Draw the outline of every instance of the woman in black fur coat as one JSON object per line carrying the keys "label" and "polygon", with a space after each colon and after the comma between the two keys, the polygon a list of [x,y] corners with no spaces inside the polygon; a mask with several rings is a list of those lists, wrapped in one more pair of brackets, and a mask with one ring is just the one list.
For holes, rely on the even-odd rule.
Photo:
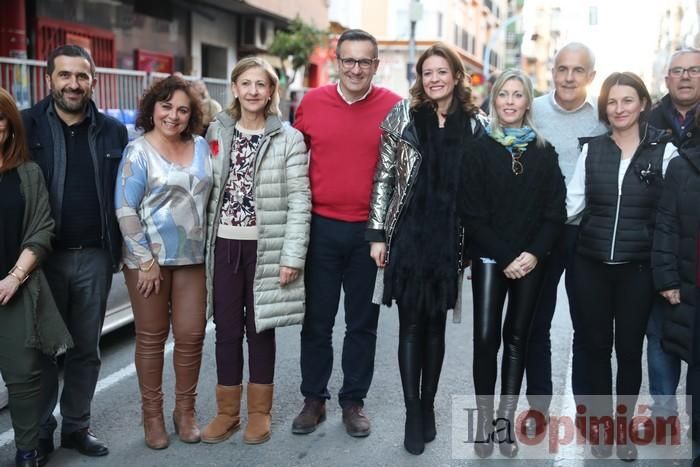
{"label": "woman in black fur coat", "polygon": [[378,274],[378,283],[383,292],[377,299],[389,306],[395,300],[398,306],[400,327],[398,356],[406,409],[404,447],[412,454],[422,454],[426,442],[432,441],[436,437],[435,417],[433,405],[442,366],[445,346],[445,327],[447,310],[452,309],[458,314],[461,285],[463,233],[456,211],[456,201],[463,161],[470,156],[474,134],[484,131],[475,117],[477,110],[471,103],[471,96],[465,80],[466,74],[459,56],[445,44],[437,43],[429,48],[418,60],[416,67],[418,78],[411,90],[411,98],[397,103],[382,124],[383,134],[380,159],[376,173],[367,236],[371,244],[371,255],[383,274]]}
{"label": "woman in black fur coat", "polygon": [[[473,374],[478,412],[475,451],[481,457],[488,457],[493,451],[493,399],[498,367],[497,358],[502,332],[504,348],[501,372],[501,393],[496,430],[504,438],[499,440],[499,449],[506,457],[514,457],[519,449],[513,432],[514,416],[523,377],[526,349],[536,301],[542,283],[545,260],[565,220],[565,185],[553,146],[538,135],[530,117],[533,94],[530,80],[521,71],[507,70],[496,80],[491,95],[491,121],[465,166],[459,208],[470,245],[474,307],[474,337]],[[501,329],[504,301],[509,296],[504,325]]]}

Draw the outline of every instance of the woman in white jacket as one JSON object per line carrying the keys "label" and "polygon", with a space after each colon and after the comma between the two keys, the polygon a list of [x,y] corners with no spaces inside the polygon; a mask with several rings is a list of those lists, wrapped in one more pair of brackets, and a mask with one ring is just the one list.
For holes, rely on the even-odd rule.
{"label": "woman in white jacket", "polygon": [[230,108],[218,114],[207,133],[213,164],[214,184],[209,204],[206,265],[207,307],[208,316],[213,315],[216,326],[217,396],[218,413],[202,432],[202,442],[217,443],[229,438],[239,427],[243,369],[243,336],[247,336],[250,378],[247,389],[248,421],[243,442],[254,444],[265,442],[270,436],[275,356],[274,327],[302,323],[304,313],[304,289],[302,273],[308,244],[311,208],[308,175],[308,154],[301,133],[287,125],[283,126],[279,116],[278,78],[270,65],[262,59],[251,57],[240,60],[230,75],[234,100]]}

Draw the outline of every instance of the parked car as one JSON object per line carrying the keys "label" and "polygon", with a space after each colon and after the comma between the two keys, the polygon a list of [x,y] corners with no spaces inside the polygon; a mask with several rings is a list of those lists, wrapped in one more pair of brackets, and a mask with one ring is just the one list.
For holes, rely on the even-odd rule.
{"label": "parked car", "polygon": [[[107,309],[102,330],[102,336],[133,322],[133,316],[126,286],[123,275],[119,273],[114,274],[110,294],[108,298]],[[8,402],[8,395],[4,380],[0,377],[0,409],[6,407]]]}

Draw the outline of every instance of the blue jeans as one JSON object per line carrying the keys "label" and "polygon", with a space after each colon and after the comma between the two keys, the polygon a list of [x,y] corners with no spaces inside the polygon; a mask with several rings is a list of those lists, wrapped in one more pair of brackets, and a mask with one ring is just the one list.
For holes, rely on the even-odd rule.
{"label": "blue jeans", "polygon": [[676,398],[671,396],[675,396],[681,373],[681,359],[675,355],[665,352],[661,344],[662,331],[664,316],[670,305],[663,297],[656,295],[647,328],[647,358],[649,381],[649,390],[654,402],[652,409],[653,416],[661,416],[666,417],[678,414]]}
{"label": "blue jeans", "polygon": [[556,306],[558,285],[562,275],[566,269],[565,282],[573,331],[572,388],[574,395],[588,394],[585,370],[585,355],[582,349],[582,333],[573,298],[573,267],[578,229],[576,225],[565,225],[548,258],[544,259],[547,263],[545,267],[543,283],[535,311],[526,359],[527,396],[531,407],[544,411],[548,410],[553,392],[552,379],[550,329]]}
{"label": "blue jeans", "polygon": [[370,256],[369,244],[364,238],[366,222],[346,222],[322,217],[314,214],[311,223],[310,240],[305,269],[306,301],[306,311],[301,333],[301,391],[306,399],[328,400],[330,396],[327,386],[332,370],[334,353],[332,345],[332,333],[340,298],[341,286],[344,291],[345,322],[346,326],[341,359],[344,378],[339,394],[339,402],[342,407],[363,403],[373,378],[379,306],[371,303],[377,268]]}

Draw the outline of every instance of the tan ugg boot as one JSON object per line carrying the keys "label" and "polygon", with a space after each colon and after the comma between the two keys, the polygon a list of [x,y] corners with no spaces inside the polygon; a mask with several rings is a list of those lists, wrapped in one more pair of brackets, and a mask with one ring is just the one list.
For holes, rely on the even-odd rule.
{"label": "tan ugg boot", "polygon": [[271,413],[274,384],[261,384],[249,383],[247,389],[248,423],[244,435],[244,442],[247,444],[258,444],[263,443],[270,439],[271,433]]}
{"label": "tan ugg boot", "polygon": [[216,396],[218,409],[217,414],[214,418],[201,432],[201,441],[207,443],[219,443],[227,439],[240,428],[240,408],[242,385],[230,386],[216,385]]}

